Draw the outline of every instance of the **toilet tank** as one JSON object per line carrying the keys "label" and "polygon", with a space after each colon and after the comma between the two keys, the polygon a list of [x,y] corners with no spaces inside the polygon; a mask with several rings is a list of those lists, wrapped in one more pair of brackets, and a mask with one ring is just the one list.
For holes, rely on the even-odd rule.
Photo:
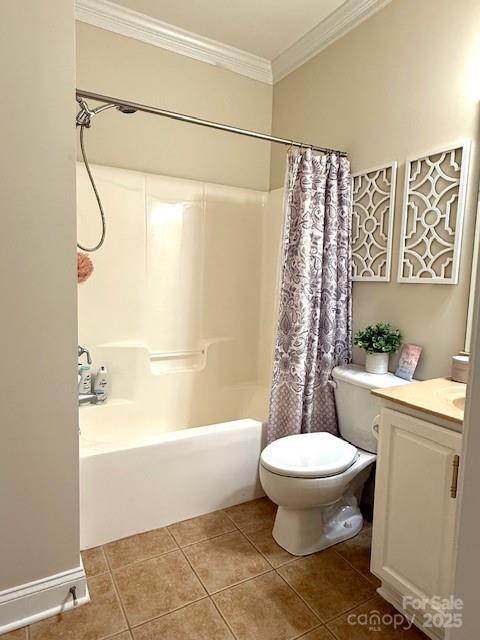
{"label": "toilet tank", "polygon": [[371,452],[377,452],[377,441],[372,432],[373,419],[380,413],[382,402],[380,398],[374,396],[369,392],[373,389],[392,387],[411,383],[390,373],[382,375],[367,373],[362,366],[352,364],[333,368],[332,375],[335,386],[335,400],[340,434],[342,438],[361,449]]}

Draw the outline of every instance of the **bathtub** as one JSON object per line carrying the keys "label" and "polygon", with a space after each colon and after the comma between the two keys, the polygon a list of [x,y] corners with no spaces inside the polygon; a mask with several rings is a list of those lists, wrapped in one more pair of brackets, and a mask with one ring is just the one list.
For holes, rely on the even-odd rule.
{"label": "bathtub", "polygon": [[[256,498],[264,495],[258,477],[258,462],[265,439],[265,426],[259,420],[243,419],[167,432],[155,437],[153,426],[130,423],[129,438],[124,430],[115,431],[115,405],[108,412],[110,419],[96,421],[95,429],[87,420],[88,426],[80,435],[80,495],[81,549],[91,548],[124,537],[157,528]],[[127,407],[119,406],[118,410],[124,418]],[[93,407],[86,410],[103,411],[101,407]],[[82,408],[79,422],[82,428]]]}

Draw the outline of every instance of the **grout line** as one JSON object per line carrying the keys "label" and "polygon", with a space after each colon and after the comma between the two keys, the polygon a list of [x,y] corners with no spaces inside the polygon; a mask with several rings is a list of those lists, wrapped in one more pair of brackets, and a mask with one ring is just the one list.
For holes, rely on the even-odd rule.
{"label": "grout line", "polygon": [[288,560],[287,560],[277,567],[275,569],[279,569],[291,564],[304,558],[313,557],[326,551],[329,550],[333,551],[343,559],[352,568],[362,577],[374,586],[376,585],[372,582],[352,564],[338,551],[334,548],[338,545],[332,545],[332,546],[313,553],[309,554],[305,556],[293,556]]}
{"label": "grout line", "polygon": [[101,545],[100,548],[101,553],[108,571],[109,564],[107,560],[107,556],[104,545]]}
{"label": "grout line", "polygon": [[[192,570],[199,580],[200,582],[207,592],[209,596],[211,596],[226,590],[230,588],[249,581],[274,570],[270,562],[266,561],[269,566],[266,570],[261,572],[257,574],[228,585],[217,590],[212,592],[210,592],[197,572],[190,561],[186,553],[184,553],[184,549],[187,549],[193,545],[189,545],[189,547],[180,548]],[[240,533],[248,544],[252,546],[254,550],[258,552],[256,548],[253,544],[245,535],[241,530],[232,532],[228,532],[229,534],[234,533]],[[217,538],[222,536],[216,536]],[[228,535],[226,534],[220,534],[223,535]],[[263,558],[263,554],[261,554]]]}
{"label": "grout line", "polygon": [[106,575],[110,573],[110,572],[108,569],[99,573],[89,575],[85,576],[87,577],[87,581],[89,579],[95,578]]}
{"label": "grout line", "polygon": [[[278,569],[283,569],[287,564],[289,565],[298,560],[303,558],[295,558],[295,560],[289,561],[275,570],[286,583],[306,605],[321,621],[322,625],[326,626],[327,624],[348,613],[369,601],[375,598],[377,594],[371,595],[367,598],[356,604],[352,607],[328,619],[324,620],[318,614],[302,596],[279,572]],[[339,554],[335,552],[361,576],[366,580],[364,576]],[[328,630],[336,638],[335,634],[329,629]],[[316,554],[311,554],[311,556],[304,556],[307,557],[311,557]],[[372,586],[373,586],[368,580],[367,582]]]}
{"label": "grout line", "polygon": [[218,613],[223,621],[224,621],[227,627],[230,631],[232,635],[235,640],[238,640],[238,636],[234,633],[233,629],[228,621],[225,617],[215,601],[212,597],[209,597],[210,600]]}
{"label": "grout line", "polygon": [[209,596],[210,595],[208,591],[206,586],[195,569],[187,556],[183,550],[184,549],[180,549],[181,552],[185,560],[196,577],[202,587],[205,591],[207,596]]}
{"label": "grout line", "polygon": [[131,634],[135,630],[145,625],[155,621],[186,608],[191,605],[198,603],[209,598],[208,594],[204,595],[191,601],[185,603],[173,609],[160,614],[137,623],[131,625],[130,630]]}
{"label": "grout line", "polygon": [[289,566],[300,560],[304,558],[310,557],[315,554],[310,554],[306,556],[295,556],[291,559],[286,561],[277,567],[276,566],[276,570],[280,569],[284,567]]}
{"label": "grout line", "polygon": [[341,640],[341,638],[339,638],[335,632],[325,625],[325,629],[326,629],[329,634],[330,632],[330,634],[334,640]]}
{"label": "grout line", "polygon": [[347,559],[339,552],[334,549],[336,548],[332,548],[333,551],[353,569],[354,569],[357,574],[359,575],[365,580],[372,586],[375,587],[374,583],[367,577],[356,567]]}
{"label": "grout line", "polygon": [[276,568],[273,564],[269,559],[266,554],[262,552],[260,548],[256,545],[254,541],[250,539],[250,538],[246,532],[240,531],[243,535],[254,547],[262,556],[275,571]]}
{"label": "grout line", "polygon": [[103,544],[102,549],[104,552],[104,554],[107,565],[114,589],[115,592],[120,605],[120,607],[129,631],[131,632],[131,628],[130,624],[120,593],[112,568],[111,568],[107,553],[104,551]]}
{"label": "grout line", "polygon": [[319,621],[320,625],[318,626],[320,626],[325,623],[324,622],[319,615],[314,609],[290,583],[276,570],[275,571],[290,589],[296,594]]}
{"label": "grout line", "polygon": [[105,557],[109,556],[106,551],[106,548],[117,543],[134,538],[140,538],[148,534],[160,531],[164,531],[167,533],[167,537],[171,538],[174,543],[178,546],[172,534],[169,530],[169,527],[180,523],[171,523],[171,524],[141,532],[127,536],[107,542],[102,545],[97,545],[96,547],[92,547],[82,550],[81,553],[95,549],[101,548]]}
{"label": "grout line", "polygon": [[[128,626],[128,629],[133,637],[133,630],[147,623],[148,623],[184,608],[208,597],[208,593],[203,585],[201,581],[199,582],[205,591],[205,595],[159,615],[142,621],[135,625],[131,625],[128,619],[120,593],[114,575],[114,570],[110,570],[113,584]],[[164,553],[159,556],[153,556],[156,558],[180,551],[185,558],[185,555],[180,548]],[[125,566],[126,568],[133,565],[143,561],[137,561]],[[107,557],[107,564],[110,568],[110,564]],[[119,566],[119,570],[125,568]],[[148,558],[147,560],[154,559],[152,558]]]}
{"label": "grout line", "polygon": [[[169,527],[174,525],[168,525],[166,528],[168,532],[173,539],[176,544],[180,549],[181,547],[173,532],[172,531],[171,532]],[[173,523],[176,524],[178,523]]]}
{"label": "grout line", "polygon": [[[233,533],[242,533],[249,543],[253,545],[258,552],[263,556],[264,555],[254,544],[248,537],[248,534],[241,530],[235,525],[234,529],[213,535],[213,536],[196,541],[183,546],[179,544],[173,533],[169,532],[174,542],[177,546],[173,549],[140,559],[115,567],[111,567],[110,563],[107,559],[107,554],[104,552],[107,565],[107,570],[97,575],[101,575],[108,572],[119,571],[136,564],[164,556],[183,549],[187,549],[197,544],[209,541]],[[111,544],[118,541],[114,541],[106,544]],[[158,530],[169,527],[163,527]],[[97,576],[88,576],[92,578]]]}
{"label": "grout line", "polygon": [[323,623],[322,623],[313,627],[306,631],[302,632],[302,634],[300,635],[295,636],[289,639],[290,640],[300,640],[305,637],[312,632],[317,630],[325,626]]}
{"label": "grout line", "polygon": [[228,512],[228,509],[230,509],[234,507],[239,506],[239,504],[247,504],[245,503],[239,503],[235,505],[231,505],[230,507],[225,507],[219,510],[221,512],[234,523],[237,528],[238,528],[236,524],[233,519]]}
{"label": "grout line", "polygon": [[121,571],[132,566],[140,563],[145,562],[165,556],[179,551],[181,548],[176,548],[164,552],[129,562],[128,564],[124,564],[117,567],[111,567],[109,562],[108,564],[110,572]]}
{"label": "grout line", "polygon": [[257,574],[228,585],[212,592],[210,592],[202,579],[195,569],[188,556],[184,552],[182,548],[181,550],[182,552],[192,570],[206,591],[209,596],[215,595],[221,592],[254,579],[260,576],[273,571],[269,562],[269,568]]}
{"label": "grout line", "polygon": [[353,611],[359,607],[362,606],[370,601],[375,599],[378,596],[376,595],[372,596],[370,596],[366,599],[359,602],[352,607],[328,619],[324,624],[327,625],[336,620]]}
{"label": "grout line", "polygon": [[269,568],[255,575],[238,581],[227,586],[208,594],[212,596],[216,595],[231,588],[236,587],[247,582],[255,579],[261,576],[274,572],[274,568],[273,570],[270,566]]}
{"label": "grout line", "polygon": [[97,638],[94,640],[114,640],[119,636],[125,633],[126,633],[130,634],[130,638],[134,638],[132,632],[130,628],[126,629],[122,630],[124,631],[118,631],[111,635],[106,636],[102,636],[97,639]]}
{"label": "grout line", "polygon": [[[231,522],[232,522],[236,529],[240,530],[240,528],[230,515],[228,514],[226,510],[222,510],[222,511]],[[235,504],[234,506],[236,506]]]}
{"label": "grout line", "polygon": [[207,592],[209,600],[210,600],[215,608],[218,612],[221,617],[224,621],[231,633],[233,637],[237,640],[237,637],[233,631],[230,625],[221,612],[217,606],[215,602],[211,596],[208,592],[203,582],[191,563],[189,559],[183,551],[183,549],[181,549],[184,556],[192,571],[199,581],[200,583]]}
{"label": "grout line", "polygon": [[[105,552],[104,545],[100,545],[96,547],[92,547],[88,549],[81,550],[81,555],[90,551],[99,549],[103,559],[106,568],[98,573],[90,575],[87,573],[84,562],[84,568],[86,575],[87,581],[91,578],[95,578],[98,576],[105,575],[106,573],[110,573],[109,562],[108,564],[106,554]],[[83,555],[82,557],[82,563],[83,561]]]}
{"label": "grout line", "polygon": [[[238,530],[242,531],[242,533],[244,532],[244,528],[243,528],[235,522],[232,516],[231,517],[229,513],[227,513],[226,509],[238,506],[241,504],[247,504],[250,502],[254,502],[258,500],[262,500],[265,498],[255,498],[255,499],[243,503],[239,503],[239,505],[232,505],[232,507],[228,507],[225,509],[221,510],[228,517]],[[268,524],[264,523],[254,530],[255,531],[265,528],[270,527],[270,524]]]}
{"label": "grout line", "polygon": [[[302,600],[315,614],[322,622],[324,626],[350,612],[366,603],[375,598],[377,594],[371,595],[367,598],[357,603],[352,607],[324,621],[320,617],[319,615],[290,583],[276,570],[278,574],[288,585]],[[333,548],[332,550],[338,555],[350,566],[360,575],[366,580],[366,578],[354,567],[337,552]],[[328,631],[336,638],[338,637],[327,627]],[[277,569],[282,569],[285,565],[283,565]],[[290,561],[285,564],[290,564],[294,561]],[[368,581],[367,581],[370,585],[372,584]]]}
{"label": "grout line", "polygon": [[[177,543],[180,549],[188,548],[201,543],[221,537],[221,536],[233,533],[237,533],[238,529],[235,529],[237,528],[217,534],[215,534],[209,537],[200,539],[190,543],[184,545],[180,545],[176,539],[175,537],[175,540]],[[174,535],[172,532],[172,536]]]}

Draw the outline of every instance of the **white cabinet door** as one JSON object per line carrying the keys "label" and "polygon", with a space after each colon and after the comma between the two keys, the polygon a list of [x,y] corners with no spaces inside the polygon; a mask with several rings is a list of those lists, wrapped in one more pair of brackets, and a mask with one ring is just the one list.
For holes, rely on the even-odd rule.
{"label": "white cabinet door", "polygon": [[453,558],[455,517],[457,500],[452,495],[452,480],[454,476],[454,465],[459,459],[462,438],[460,434],[419,419],[388,409],[383,409],[380,423],[377,467],[375,488],[374,519],[372,549],[372,571],[382,580],[403,595],[429,599],[434,596],[447,597],[452,594],[452,562]]}

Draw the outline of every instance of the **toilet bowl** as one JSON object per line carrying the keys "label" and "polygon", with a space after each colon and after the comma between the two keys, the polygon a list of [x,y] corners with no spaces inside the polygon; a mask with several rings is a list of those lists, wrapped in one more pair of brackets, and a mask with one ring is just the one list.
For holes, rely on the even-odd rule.
{"label": "toilet bowl", "polygon": [[339,426],[340,437],[325,433],[309,433],[292,435],[276,440],[265,448],[261,455],[259,471],[261,484],[266,494],[278,507],[272,534],[277,543],[293,555],[307,555],[326,548],[356,535],[363,527],[363,519],[359,506],[364,485],[369,476],[376,457],[376,439],[372,431],[373,418],[380,412],[380,400],[369,393],[374,388],[396,386],[409,383],[391,374],[380,375],[367,373],[356,365],[335,368],[332,373]]}

